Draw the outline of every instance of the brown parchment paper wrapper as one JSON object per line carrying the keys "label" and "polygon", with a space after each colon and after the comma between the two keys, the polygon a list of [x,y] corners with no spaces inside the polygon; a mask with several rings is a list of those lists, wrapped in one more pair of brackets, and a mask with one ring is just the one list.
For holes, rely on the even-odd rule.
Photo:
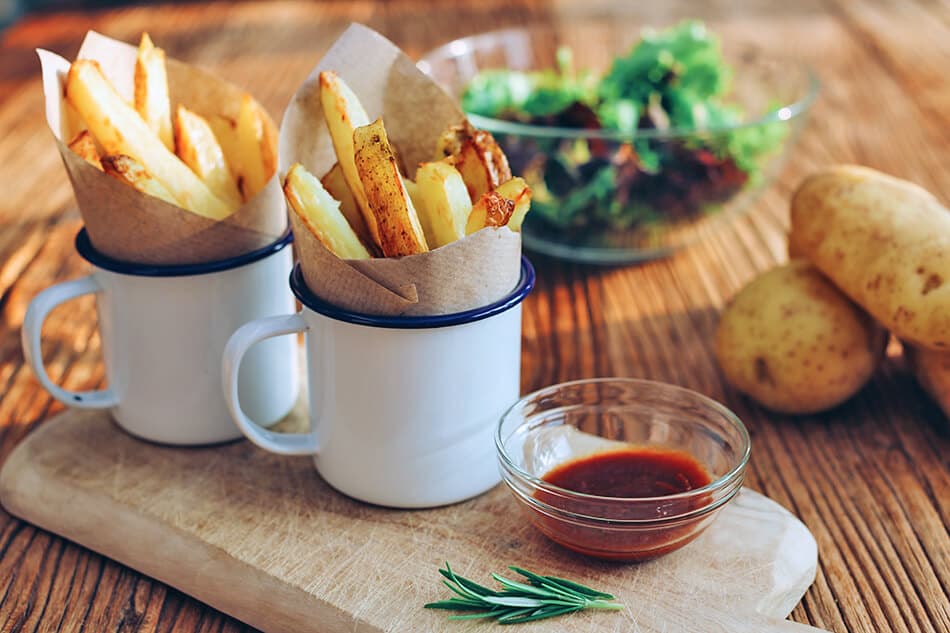
{"label": "brown parchment paper wrapper", "polygon": [[[223,221],[213,221],[141,193],[96,169],[68,149],[67,143],[84,127],[77,113],[64,99],[65,78],[71,63],[53,52],[37,49],[42,69],[47,123],[54,136],[70,179],[85,226],[94,247],[103,254],[121,261],[154,265],[176,265],[206,263],[237,256],[268,245],[283,235],[287,228],[286,208],[277,174],[272,177],[263,190]],[[180,104],[206,117],[222,115],[236,121],[243,90],[207,72],[170,58],[166,60],[172,109]],[[132,101],[134,71],[137,47],[89,31],[77,57],[97,60],[106,76],[128,101]]]}
{"label": "brown parchment paper wrapper", "polygon": [[[473,309],[501,299],[517,285],[520,275],[521,235],[505,227],[484,229],[470,236],[427,253],[400,258],[379,258],[368,260],[341,260],[330,252],[290,213],[302,274],[312,292],[328,302],[350,310],[379,315],[438,315]],[[279,170],[282,175],[297,161],[320,178],[337,162],[320,103],[318,75],[323,70],[333,70],[356,92],[371,119],[382,115],[389,138],[413,179],[418,164],[433,159],[437,139],[447,126],[461,122],[465,117],[454,101],[391,42],[369,28],[354,23],[339,37],[294,96],[284,115],[280,131]]]}

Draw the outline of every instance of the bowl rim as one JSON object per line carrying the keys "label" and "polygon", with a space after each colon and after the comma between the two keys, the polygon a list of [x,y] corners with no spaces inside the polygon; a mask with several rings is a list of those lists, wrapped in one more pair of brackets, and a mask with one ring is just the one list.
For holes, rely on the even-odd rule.
{"label": "bowl rim", "polygon": [[[644,504],[663,503],[701,496],[726,489],[737,480],[742,479],[751,454],[751,438],[747,429],[739,417],[723,404],[696,391],[669,383],[644,379],[617,377],[607,377],[567,381],[547,386],[525,395],[507,409],[498,422],[494,436],[496,453],[504,469],[530,485],[567,498],[598,503],[631,503]],[[588,494],[557,486],[529,473],[514,463],[505,448],[502,430],[509,417],[519,406],[546,393],[565,387],[610,383],[664,389],[679,392],[697,400],[720,415],[738,431],[742,444],[742,451],[737,461],[730,470],[704,486],[680,493],[650,497],[614,497]],[[628,524],[661,523],[679,520],[720,507],[737,492],[738,488],[720,500],[712,499],[710,503],[683,513],[665,517],[645,519],[614,519],[582,514],[556,507],[539,500],[537,502],[565,514],[618,524]],[[524,421],[515,428],[521,428]]]}
{"label": "bowl rim", "polygon": [[[657,140],[671,140],[702,135],[715,135],[775,123],[787,123],[808,113],[818,96],[821,86],[818,76],[808,64],[797,58],[767,55],[764,59],[780,62],[797,68],[807,80],[804,94],[794,101],[771,109],[755,119],[735,124],[695,128],[670,128],[666,130],[646,129],[629,132],[614,130],[595,130],[535,125],[509,121],[466,112],[465,114],[473,125],[493,133],[506,134],[538,138],[559,138],[631,141],[636,139]],[[543,26],[496,29],[458,38],[425,52],[417,63],[417,67],[427,74],[433,58],[456,58],[477,49],[479,41],[497,38],[506,34],[528,34],[542,31]]]}

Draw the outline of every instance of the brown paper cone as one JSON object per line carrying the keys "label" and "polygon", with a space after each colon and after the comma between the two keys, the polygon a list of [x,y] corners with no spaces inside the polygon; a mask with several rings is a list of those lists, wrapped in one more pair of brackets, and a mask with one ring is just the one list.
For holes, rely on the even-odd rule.
{"label": "brown paper cone", "polygon": [[[75,193],[80,212],[92,243],[99,252],[121,261],[154,265],[176,265],[212,262],[240,255],[270,244],[287,230],[286,209],[277,174],[272,177],[263,190],[223,221],[213,221],[141,193],[94,168],[67,148],[67,144],[82,128],[75,111],[63,100],[65,77],[71,63],[50,51],[38,50],[42,68],[47,122],[56,140]],[[181,104],[203,116],[222,115],[236,120],[243,90],[201,70],[169,58],[167,68],[172,107]],[[136,48],[89,31],[77,57],[98,60],[105,74],[123,97],[132,100]]]}
{"label": "brown paper cone", "polygon": [[[291,213],[301,268],[310,290],[323,299],[342,308],[378,315],[438,315],[468,310],[492,303],[510,293],[520,278],[521,235],[505,227],[487,229],[432,251],[410,257],[363,260],[341,260],[327,250]],[[279,170],[282,175],[297,161],[321,178],[337,161],[320,103],[318,78],[320,71],[333,70],[356,92],[371,119],[382,116],[390,139],[413,177],[417,164],[433,159],[437,138],[449,125],[458,124],[465,116],[454,101],[393,44],[370,28],[353,24],[335,42],[294,96],[284,115],[280,133]]]}

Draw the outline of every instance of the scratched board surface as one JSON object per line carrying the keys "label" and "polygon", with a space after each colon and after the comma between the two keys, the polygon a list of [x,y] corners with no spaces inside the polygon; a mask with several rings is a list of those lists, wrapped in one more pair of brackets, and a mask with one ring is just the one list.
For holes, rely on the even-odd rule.
{"label": "scratched board surface", "polygon": [[[735,633],[818,631],[811,627],[783,621],[814,578],[817,561],[816,543],[804,525],[775,503],[750,490],[736,497],[702,536],[678,552],[642,565],[599,563],[556,547],[532,528],[502,485],[474,500],[440,509],[420,511],[387,510],[355,502],[333,491],[316,476],[310,458],[279,458],[242,443],[206,449],[184,449],[148,445],[121,432],[104,412],[70,411],[58,416],[19,446],[0,472],[0,502],[13,514],[153,576],[268,633],[408,633],[453,630],[444,611],[423,610],[422,605],[446,597],[436,569],[448,560],[459,573],[489,583],[490,574],[512,564],[608,590],[628,608],[618,613],[595,612],[523,625],[524,631],[572,633],[613,631]],[[467,631],[493,631],[495,623],[484,621],[466,624]],[[305,428],[306,416],[299,410],[283,424]]]}

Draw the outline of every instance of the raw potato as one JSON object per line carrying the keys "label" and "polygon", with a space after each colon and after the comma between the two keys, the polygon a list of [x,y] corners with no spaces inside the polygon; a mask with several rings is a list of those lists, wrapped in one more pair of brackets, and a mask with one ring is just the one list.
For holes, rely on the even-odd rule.
{"label": "raw potato", "polygon": [[716,356],[728,382],[766,407],[778,412],[797,414],[818,412],[838,405],[856,393],[869,379],[883,354],[887,333],[807,262],[795,261],[766,272],[744,287],[722,313],[715,341]]}
{"label": "raw potato", "polygon": [[904,344],[904,355],[920,386],[929,394],[949,418],[950,416],[950,352],[944,352],[923,348],[919,348]]}
{"label": "raw potato", "polygon": [[950,351],[950,214],[935,197],[916,185],[864,167],[837,166],[812,176],[803,183],[792,199],[789,252],[806,257],[844,292],[902,340],[933,349]]}

